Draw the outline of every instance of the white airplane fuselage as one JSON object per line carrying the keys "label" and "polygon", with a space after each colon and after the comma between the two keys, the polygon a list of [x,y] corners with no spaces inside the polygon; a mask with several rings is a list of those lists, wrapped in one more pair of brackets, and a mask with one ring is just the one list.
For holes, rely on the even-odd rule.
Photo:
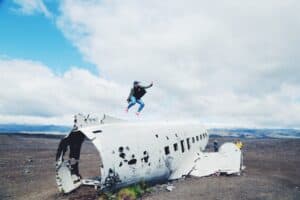
{"label": "white airplane fuselage", "polygon": [[208,135],[207,130],[197,125],[192,125],[148,124],[133,124],[123,123],[121,124],[109,124],[84,128],[80,129],[93,143],[100,153],[103,165],[101,169],[101,185],[107,186],[106,179],[111,176],[115,176],[117,181],[114,186],[123,186],[142,181],[159,181],[168,180],[170,176],[180,165],[184,165],[185,159],[194,153],[204,150],[208,142]]}
{"label": "white airplane fuselage", "polygon": [[[124,122],[112,123],[96,123],[88,124],[84,119],[83,122],[77,123],[71,133],[62,140],[57,151],[57,158],[56,179],[60,191],[67,193],[75,189],[81,185],[93,185],[103,190],[112,190],[127,186],[135,183],[144,182],[164,182],[171,180],[178,179],[188,175],[200,177],[210,175],[217,172],[222,172],[228,174],[239,174],[241,169],[241,152],[233,143],[226,143],[221,146],[219,152],[213,153],[203,152],[208,142],[209,136],[207,130],[198,124],[158,123],[128,123]],[[78,162],[80,155],[80,149],[84,138],[88,138],[93,143],[97,150],[101,159],[101,163],[99,172],[100,178],[96,180],[88,179],[82,179],[79,174],[78,166]],[[64,155],[68,146],[70,150],[69,160],[64,160]]]}

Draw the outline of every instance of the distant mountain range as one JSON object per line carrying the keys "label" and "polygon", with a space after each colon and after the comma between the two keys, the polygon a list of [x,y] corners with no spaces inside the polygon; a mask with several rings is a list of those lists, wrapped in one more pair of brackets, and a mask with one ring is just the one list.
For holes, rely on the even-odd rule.
{"label": "distant mountain range", "polygon": [[53,134],[61,134],[68,133],[71,129],[72,128],[68,126],[50,125],[38,125],[12,124],[0,124],[0,134],[3,133],[41,133],[48,134],[46,133]]}
{"label": "distant mountain range", "polygon": [[214,129],[209,129],[210,136],[211,135],[213,135],[217,137],[220,136],[240,137],[243,138],[300,138],[300,130],[298,129],[257,129],[237,128],[228,128],[230,129],[225,128],[225,129],[220,128],[216,128]]}
{"label": "distant mountain range", "polygon": [[[227,136],[228,137],[254,138],[300,138],[300,129],[264,129],[230,128],[213,128],[208,130],[211,135],[217,137]],[[64,135],[71,131],[72,126],[49,125],[33,125],[11,124],[0,124],[0,134],[3,133],[9,134],[18,133],[42,134],[49,134]]]}

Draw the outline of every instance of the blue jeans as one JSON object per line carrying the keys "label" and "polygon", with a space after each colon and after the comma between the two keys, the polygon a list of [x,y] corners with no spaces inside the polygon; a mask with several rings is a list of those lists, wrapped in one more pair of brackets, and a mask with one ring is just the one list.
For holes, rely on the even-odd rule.
{"label": "blue jeans", "polygon": [[131,95],[130,101],[128,106],[128,110],[129,109],[137,103],[140,105],[138,111],[139,112],[141,112],[145,105],[143,101],[140,99],[136,99],[136,97],[132,96]]}

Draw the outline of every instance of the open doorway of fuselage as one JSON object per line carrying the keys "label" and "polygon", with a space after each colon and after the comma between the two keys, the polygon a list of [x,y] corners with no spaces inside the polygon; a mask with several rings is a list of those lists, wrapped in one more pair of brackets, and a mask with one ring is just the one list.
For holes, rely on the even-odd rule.
{"label": "open doorway of fuselage", "polygon": [[59,190],[65,193],[69,193],[77,188],[82,185],[100,186],[102,162],[101,161],[100,155],[96,148],[91,141],[87,139],[83,133],[79,131],[74,130],[64,138],[61,141],[58,148],[56,158],[56,179]]}
{"label": "open doorway of fuselage", "polygon": [[101,180],[101,168],[103,168],[103,164],[102,161],[101,156],[98,151],[94,145],[90,140],[86,139],[85,139],[82,145],[80,157],[80,174],[83,179],[90,179]]}

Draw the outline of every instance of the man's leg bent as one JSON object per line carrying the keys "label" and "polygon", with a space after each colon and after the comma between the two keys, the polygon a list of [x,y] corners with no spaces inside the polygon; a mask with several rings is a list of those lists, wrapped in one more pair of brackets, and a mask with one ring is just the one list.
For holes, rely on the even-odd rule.
{"label": "man's leg bent", "polygon": [[136,99],[133,95],[130,99],[129,105],[128,105],[127,109],[129,109],[134,105],[136,104]]}
{"label": "man's leg bent", "polygon": [[145,105],[143,101],[140,99],[135,101],[140,105],[138,111],[139,112],[141,112]]}

